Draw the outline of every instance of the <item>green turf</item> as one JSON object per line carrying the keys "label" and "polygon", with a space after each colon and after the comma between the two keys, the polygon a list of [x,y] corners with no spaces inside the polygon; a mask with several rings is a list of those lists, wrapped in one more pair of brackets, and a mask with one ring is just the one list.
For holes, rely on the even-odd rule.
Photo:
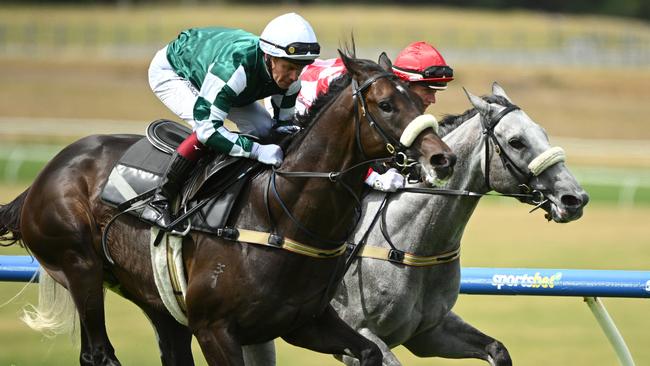
{"label": "green turf", "polygon": [[[547,223],[539,212],[527,215],[527,208],[511,200],[483,199],[467,228],[463,243],[462,266],[575,268],[647,270],[650,262],[650,231],[647,226],[650,210],[647,206],[628,208],[609,205],[589,205],[580,221],[564,225]],[[527,365],[569,364],[573,366],[614,365],[616,361],[613,351],[581,298],[510,297],[462,295],[454,310],[479,329],[503,341],[512,353],[516,364]],[[36,303],[34,286],[29,286],[27,294],[0,309],[0,345],[0,365],[67,365],[76,363],[77,352],[65,336],[53,341],[46,339],[26,328],[18,319],[18,313],[24,302]],[[159,365],[153,333],[144,317],[135,306],[109,292],[107,303],[109,333],[119,356],[125,365]],[[647,300],[625,299],[604,299],[605,303],[627,342],[638,365],[650,364],[650,350],[646,345],[650,321]],[[289,366],[336,365],[332,358],[292,347],[280,342],[278,365]],[[395,350],[406,365],[430,365],[432,361],[414,357],[401,347]],[[0,302],[4,302],[18,292],[22,284],[0,284]],[[0,189],[0,200],[5,202],[21,192],[25,185],[11,185]],[[435,365],[484,365],[478,360],[436,360]],[[0,254],[25,254],[21,248],[1,248]],[[203,365],[199,350],[194,347],[198,365]]]}

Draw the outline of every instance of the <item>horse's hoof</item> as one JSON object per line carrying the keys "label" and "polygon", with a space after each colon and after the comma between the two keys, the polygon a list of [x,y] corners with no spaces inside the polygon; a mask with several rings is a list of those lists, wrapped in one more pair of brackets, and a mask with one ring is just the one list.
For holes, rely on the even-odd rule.
{"label": "horse's hoof", "polygon": [[486,351],[491,358],[491,363],[496,366],[512,366],[512,361],[508,351],[504,345],[500,341],[495,341],[486,347]]}

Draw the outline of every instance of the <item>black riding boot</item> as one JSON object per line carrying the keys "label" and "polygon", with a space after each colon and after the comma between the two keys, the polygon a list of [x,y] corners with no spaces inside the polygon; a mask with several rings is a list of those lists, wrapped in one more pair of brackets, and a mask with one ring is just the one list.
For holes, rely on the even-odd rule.
{"label": "black riding boot", "polygon": [[153,221],[159,226],[167,230],[172,222],[171,202],[178,194],[182,186],[195,164],[195,162],[187,159],[175,152],[171,160],[164,177],[157,189],[153,198],[145,208],[142,214],[143,218],[149,221]]}

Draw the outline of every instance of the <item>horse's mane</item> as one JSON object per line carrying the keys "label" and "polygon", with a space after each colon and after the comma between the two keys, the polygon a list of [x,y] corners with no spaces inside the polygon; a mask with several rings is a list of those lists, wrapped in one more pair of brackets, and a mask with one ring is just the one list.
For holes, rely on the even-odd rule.
{"label": "horse's mane", "polygon": [[[465,122],[475,116],[479,112],[474,108],[472,108],[459,115],[445,115],[442,120],[439,124],[439,131],[438,133],[440,137],[444,137]],[[489,103],[493,103],[508,107],[512,105],[507,99],[501,96],[493,95],[486,96],[481,96],[482,99]]]}
{"label": "horse's mane", "polygon": [[351,82],[351,76],[346,72],[332,80],[326,93],[318,95],[308,111],[305,113],[296,115],[295,119],[295,123],[303,127],[309,126],[313,120],[315,120],[317,115],[329,105]]}
{"label": "horse's mane", "polygon": [[[351,84],[352,77],[346,72],[332,80],[326,93],[318,95],[311,107],[306,113],[294,116],[294,123],[304,128],[295,136],[286,150],[286,155],[299,147],[307,134],[321,114],[329,108],[340,94],[344,90]],[[377,64],[369,60],[354,58],[354,51],[345,50],[346,56],[352,58],[355,63],[361,68],[367,71],[385,72],[383,68]]]}

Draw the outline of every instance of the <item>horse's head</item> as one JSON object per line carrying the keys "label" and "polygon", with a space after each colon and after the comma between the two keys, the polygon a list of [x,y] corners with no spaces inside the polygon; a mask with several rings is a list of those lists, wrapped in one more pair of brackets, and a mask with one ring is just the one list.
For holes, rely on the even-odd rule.
{"label": "horse's head", "polygon": [[589,197],[566,166],[564,151],[558,147],[551,147],[546,132],[522,110],[514,105],[501,86],[494,82],[492,88],[493,95],[482,98],[473,95],[466,91],[469,100],[479,113],[488,145],[483,156],[483,167],[487,185],[491,188],[502,193],[533,193],[533,198],[523,200],[545,209],[547,219],[563,223],[579,219],[582,215],[584,206],[588,203]]}
{"label": "horse's head", "polygon": [[[401,167],[403,172],[409,171],[422,177],[432,184],[439,184],[451,176],[456,158],[449,148],[437,134],[438,123],[433,116],[421,114],[424,109],[419,98],[391,72],[390,60],[385,56],[380,65],[368,60],[361,60],[350,57],[339,51],[341,57],[352,80],[352,87],[355,118],[357,125],[357,143],[364,156],[373,158],[393,155],[396,159],[396,164]],[[420,171],[412,171],[417,162],[419,163]]]}

